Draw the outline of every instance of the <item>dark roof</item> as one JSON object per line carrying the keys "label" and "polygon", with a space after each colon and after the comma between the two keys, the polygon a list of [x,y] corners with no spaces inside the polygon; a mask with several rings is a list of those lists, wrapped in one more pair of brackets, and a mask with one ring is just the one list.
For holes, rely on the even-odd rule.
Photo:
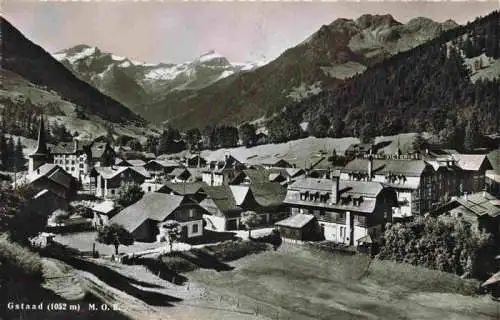
{"label": "dark roof", "polygon": [[254,169],[246,169],[239,173],[233,180],[239,179],[242,175],[246,175],[250,180],[252,184],[255,183],[261,183],[268,182],[269,180],[269,176],[270,172],[268,170],[261,168],[256,168]]}
{"label": "dark roof", "polygon": [[32,183],[44,177],[68,189],[70,188],[75,179],[68,173],[62,168],[57,165],[51,164],[44,164],[26,176],[27,182]]}
{"label": "dark roof", "polygon": [[204,182],[179,183],[174,183],[168,182],[170,183],[165,183],[164,186],[159,189],[159,192],[173,192],[180,195],[193,195],[200,192],[203,192],[208,186],[209,185]]}
{"label": "dark roof", "polygon": [[463,208],[456,208],[461,212],[469,212],[474,214],[477,216],[483,216],[487,215],[491,217],[497,217],[500,213],[500,208],[491,203],[491,200],[495,200],[495,197],[487,193],[476,193],[467,196],[467,199],[463,198],[460,198],[456,200],[461,206]]}
{"label": "dark roof", "polygon": [[166,220],[170,214],[172,214],[186,199],[184,196],[174,195],[155,192],[146,193],[143,198],[135,203],[119,212],[119,213],[110,220],[110,224],[116,223],[126,228],[129,232],[133,232],[138,227],[148,219],[149,219],[159,222]]}
{"label": "dark roof", "polygon": [[207,195],[206,199],[199,204],[204,207],[211,199],[216,206],[223,214],[236,211],[239,212],[243,211],[241,207],[237,206],[236,201],[230,187],[226,185],[220,186],[210,186],[204,189]]}
{"label": "dark roof", "polygon": [[282,204],[286,197],[287,192],[287,188],[283,187],[280,183],[264,182],[266,183],[253,184],[249,185],[250,190],[253,197],[258,204],[265,207],[270,206],[277,206]]}
{"label": "dark roof", "polygon": [[[409,176],[420,176],[429,164],[428,164],[423,160],[394,160],[390,159],[386,160],[381,160],[377,159],[373,161],[373,173],[378,174],[386,174],[390,173],[397,174],[401,174]],[[360,172],[367,172],[369,159],[354,159],[345,166],[341,171],[345,173]]]}
{"label": "dark roof", "polygon": [[297,229],[301,229],[302,228],[315,219],[315,215],[303,214],[295,214],[283,220],[276,222],[275,225],[280,226],[288,227]]}

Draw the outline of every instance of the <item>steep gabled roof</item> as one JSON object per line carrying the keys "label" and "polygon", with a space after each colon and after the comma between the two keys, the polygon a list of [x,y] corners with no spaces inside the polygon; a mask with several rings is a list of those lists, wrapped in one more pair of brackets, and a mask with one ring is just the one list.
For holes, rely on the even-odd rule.
{"label": "steep gabled roof", "polygon": [[282,204],[286,197],[287,192],[287,188],[278,183],[268,182],[264,182],[266,183],[253,184],[249,186],[249,188],[253,197],[258,204],[265,207],[272,206],[278,206]]}
{"label": "steep gabled roof", "polygon": [[470,171],[475,171],[479,170],[485,161],[487,162],[487,169],[491,169],[491,165],[486,155],[464,154],[453,154],[451,155],[456,162],[456,164],[460,169]]}
{"label": "steep gabled roof", "polygon": [[131,160],[127,160],[127,161],[131,166],[138,167],[143,167],[146,163],[146,162],[140,159],[129,159]]}
{"label": "steep gabled roof", "polygon": [[222,213],[224,214],[237,211],[238,212],[244,211],[237,205],[233,193],[230,188],[230,187],[226,185],[221,186],[210,186],[205,189],[207,196],[207,198],[201,203],[202,207],[206,202],[211,200]]}
{"label": "steep gabled roof", "polygon": [[40,121],[37,140],[37,144],[35,149],[30,155],[30,156],[41,155],[48,155],[49,151],[47,145],[45,129],[43,115],[40,116]]}
{"label": "steep gabled roof", "polygon": [[142,199],[121,211],[110,220],[110,224],[116,223],[126,228],[129,232],[133,231],[147,220],[150,219],[159,222],[166,220],[186,199],[184,196],[174,195],[155,192],[151,192],[144,195]]}
{"label": "steep gabled roof", "polygon": [[105,179],[109,179],[113,178],[123,172],[129,169],[129,167],[95,167],[94,170]]}
{"label": "steep gabled roof", "polygon": [[204,182],[177,183],[173,183],[169,182],[164,184],[164,186],[159,189],[158,192],[173,192],[180,195],[193,195],[200,192],[204,192],[208,186],[209,185]]}

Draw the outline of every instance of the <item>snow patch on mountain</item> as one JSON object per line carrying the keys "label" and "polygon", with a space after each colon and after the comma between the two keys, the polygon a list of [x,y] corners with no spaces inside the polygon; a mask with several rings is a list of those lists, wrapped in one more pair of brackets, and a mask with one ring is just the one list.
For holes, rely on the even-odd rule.
{"label": "snow patch on mountain", "polygon": [[53,55],[54,58],[60,61],[65,60],[66,60],[73,64],[74,63],[87,57],[91,56],[95,53],[96,53],[97,48],[95,47],[88,47],[74,54],[69,54],[65,52],[56,54]]}
{"label": "snow patch on mountain", "polygon": [[175,66],[157,68],[153,69],[144,75],[145,79],[156,80],[173,80],[182,73],[187,71],[185,65],[173,65]]}
{"label": "snow patch on mountain", "polygon": [[212,50],[204,54],[197,58],[197,61],[201,62],[201,63],[210,61],[216,59],[225,59],[225,57],[214,50]]}

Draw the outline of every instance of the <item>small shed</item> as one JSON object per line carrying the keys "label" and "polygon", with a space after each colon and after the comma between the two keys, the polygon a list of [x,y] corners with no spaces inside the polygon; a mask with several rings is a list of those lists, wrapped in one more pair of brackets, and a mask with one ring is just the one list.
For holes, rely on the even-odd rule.
{"label": "small shed", "polygon": [[110,219],[117,213],[117,209],[118,209],[115,205],[114,201],[108,200],[103,201],[97,204],[92,207],[92,210],[94,214],[93,220],[93,224],[95,227],[107,225],[109,220]]}
{"label": "small shed", "polygon": [[296,214],[285,219],[277,222],[275,224],[278,228],[282,237],[282,238],[301,241],[313,241],[322,240],[322,235],[321,228],[315,216],[307,214]]}

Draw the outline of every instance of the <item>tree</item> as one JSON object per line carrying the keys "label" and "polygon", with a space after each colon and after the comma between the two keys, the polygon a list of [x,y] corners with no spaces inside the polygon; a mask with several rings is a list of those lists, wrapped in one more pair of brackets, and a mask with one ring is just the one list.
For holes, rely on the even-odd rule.
{"label": "tree", "polygon": [[99,230],[96,240],[101,243],[108,245],[113,245],[115,249],[115,254],[118,255],[118,249],[120,245],[128,246],[134,244],[134,239],[131,233],[127,231],[124,227],[116,224],[111,224],[113,225],[105,226]]}
{"label": "tree", "polygon": [[139,140],[137,139],[130,139],[126,144],[127,146],[131,148],[131,150],[135,151],[139,151],[139,152],[143,151],[142,146]]}
{"label": "tree", "polygon": [[7,139],[6,155],[7,153],[6,162],[4,165],[7,170],[12,170],[14,169],[15,159],[15,155],[14,153],[15,149],[15,145],[14,141],[13,136],[10,136],[8,140]]}
{"label": "tree", "polygon": [[421,133],[418,133],[415,137],[412,143],[412,148],[414,152],[418,152],[426,148],[427,141],[424,139]]}
{"label": "tree", "polygon": [[160,154],[164,154],[178,153],[184,149],[184,145],[180,140],[181,136],[178,130],[171,127],[167,127],[162,133],[159,140],[158,153]]}
{"label": "tree", "polygon": [[202,136],[200,130],[197,128],[193,128],[186,131],[184,139],[187,144],[190,151],[199,150],[199,146]]}
{"label": "tree", "polygon": [[261,217],[254,211],[246,211],[241,214],[241,223],[247,228],[248,232],[249,238],[251,237],[251,229],[258,225],[261,221]]}
{"label": "tree", "polygon": [[153,154],[157,155],[158,153],[158,138],[153,136],[148,136],[146,141],[145,150],[147,152],[153,153]]}
{"label": "tree", "polygon": [[375,129],[372,123],[367,123],[361,128],[360,135],[360,139],[362,143],[369,143],[375,138],[376,132],[375,134]]}
{"label": "tree", "polygon": [[243,145],[247,147],[253,146],[256,142],[257,139],[256,130],[255,126],[249,123],[245,123],[239,127],[239,137],[242,142]]}
{"label": "tree", "polygon": [[60,124],[56,123],[52,126],[51,134],[52,132],[53,139],[57,142],[68,142],[73,140],[73,136],[71,134],[64,124]]}
{"label": "tree", "polygon": [[173,220],[167,220],[162,224],[161,228],[165,229],[168,242],[169,242],[170,252],[172,252],[173,248],[173,244],[180,239],[181,235],[181,227],[179,223],[177,221]]}
{"label": "tree", "polygon": [[139,185],[132,183],[131,184],[127,183],[120,187],[118,191],[118,195],[117,202],[121,207],[127,207],[136,202],[142,198],[144,194],[144,192]]}
{"label": "tree", "polygon": [[0,233],[8,233],[11,240],[22,243],[28,243],[28,239],[33,236],[44,230],[48,217],[42,210],[36,206],[32,199],[35,194],[35,190],[28,185],[21,185],[14,189],[9,186],[4,186],[0,185]]}
{"label": "tree", "polygon": [[318,138],[323,138],[327,136],[331,125],[329,120],[325,115],[321,114],[310,122],[308,127],[310,135],[311,135]]}
{"label": "tree", "polygon": [[6,167],[8,163],[9,154],[7,142],[5,135],[4,136],[3,132],[0,132],[0,167],[4,169],[8,169]]}
{"label": "tree", "polygon": [[25,160],[23,152],[23,147],[20,138],[18,138],[16,144],[13,155],[14,159],[14,164],[16,171],[19,171],[23,169],[24,167]]}
{"label": "tree", "polygon": [[445,122],[445,127],[440,131],[438,135],[439,137],[439,142],[444,146],[454,149],[459,149],[458,146],[458,140],[457,129],[455,125],[451,119],[447,119]]}
{"label": "tree", "polygon": [[479,140],[480,135],[479,133],[479,129],[476,117],[472,117],[471,120],[469,120],[465,129],[464,144],[464,150],[466,151],[470,151],[477,147]]}

